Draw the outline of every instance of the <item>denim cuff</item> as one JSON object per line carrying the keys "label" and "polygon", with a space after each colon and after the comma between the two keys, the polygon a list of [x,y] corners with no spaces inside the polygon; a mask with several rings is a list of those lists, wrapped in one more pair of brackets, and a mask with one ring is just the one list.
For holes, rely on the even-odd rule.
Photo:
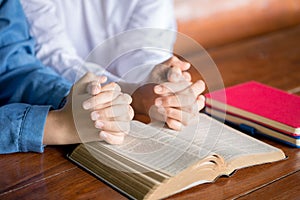
{"label": "denim cuff", "polygon": [[44,128],[46,120],[50,107],[51,106],[29,106],[26,110],[24,116],[22,124],[20,128],[19,147],[21,152],[26,152],[30,151],[37,152],[43,152],[44,150],[44,145],[42,144],[44,131]]}

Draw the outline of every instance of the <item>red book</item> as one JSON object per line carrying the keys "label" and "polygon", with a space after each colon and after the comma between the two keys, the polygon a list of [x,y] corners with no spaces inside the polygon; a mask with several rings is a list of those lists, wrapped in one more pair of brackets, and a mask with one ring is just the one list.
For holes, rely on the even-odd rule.
{"label": "red book", "polygon": [[253,81],[226,88],[225,90],[215,91],[206,95],[207,100],[206,105],[210,111],[212,110],[224,112],[236,118],[239,117],[240,119],[247,120],[285,134],[296,137],[300,137],[300,96],[294,95],[278,89]]}

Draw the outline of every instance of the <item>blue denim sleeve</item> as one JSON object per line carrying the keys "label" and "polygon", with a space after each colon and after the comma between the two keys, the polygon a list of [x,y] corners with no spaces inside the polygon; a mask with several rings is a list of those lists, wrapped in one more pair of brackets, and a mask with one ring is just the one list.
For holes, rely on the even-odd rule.
{"label": "blue denim sleeve", "polygon": [[27,22],[21,6],[18,0],[0,0],[0,137],[1,141],[0,149],[0,153],[24,152],[29,151],[42,152],[43,148],[42,141],[44,125],[49,109],[59,109],[64,98],[70,90],[71,84],[59,76],[48,67],[43,66],[40,61],[36,59],[34,49],[34,40],[30,37]]}
{"label": "blue denim sleeve", "polygon": [[1,130],[0,139],[1,143],[0,148],[0,153],[28,152],[30,151],[35,152],[43,152],[43,144],[42,144],[44,124],[49,110],[50,106],[34,106],[26,104],[17,103],[15,104],[10,104],[0,107],[0,124]]}
{"label": "blue denim sleeve", "polygon": [[43,64],[35,57],[34,46],[34,41],[29,34],[29,31],[26,19],[21,6],[18,0],[12,0],[8,1],[0,0],[0,92],[0,106],[9,103],[20,103],[18,102],[37,105],[51,105],[54,109],[58,108],[63,97],[67,95],[71,86],[71,84],[56,74],[51,68],[43,66]]}

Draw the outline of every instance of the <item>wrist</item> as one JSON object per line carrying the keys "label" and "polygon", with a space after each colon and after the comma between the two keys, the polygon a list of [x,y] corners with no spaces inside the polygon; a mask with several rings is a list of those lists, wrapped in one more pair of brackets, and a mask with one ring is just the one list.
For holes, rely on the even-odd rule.
{"label": "wrist", "polygon": [[136,90],[132,95],[132,99],[133,99],[132,103],[132,107],[133,107],[136,114],[142,114],[147,115],[149,114],[149,110],[152,105],[154,105],[154,100],[159,96],[155,94],[153,89],[156,84],[146,84],[148,85],[144,85]]}
{"label": "wrist", "polygon": [[55,145],[68,144],[79,143],[80,139],[79,139],[74,123],[72,115],[71,118],[67,116],[66,115],[63,110],[51,110],[53,111],[49,111],[46,121],[44,131],[43,144],[46,145]]}

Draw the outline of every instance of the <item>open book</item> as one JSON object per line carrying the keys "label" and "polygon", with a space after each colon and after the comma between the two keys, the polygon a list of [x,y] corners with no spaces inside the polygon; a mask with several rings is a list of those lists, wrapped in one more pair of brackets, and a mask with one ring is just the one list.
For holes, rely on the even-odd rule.
{"label": "open book", "polygon": [[214,181],[218,177],[222,175],[230,175],[234,170],[250,166],[281,160],[285,158],[284,153],[279,149],[271,146],[235,130],[204,114],[199,114],[198,122],[185,128],[179,132],[170,130],[165,128],[158,123],[156,124],[147,125],[137,121],[133,121],[131,127],[131,131],[122,145],[111,145],[101,142],[95,142],[80,144],[68,157],[73,161],[113,187],[117,189],[131,198],[138,199],[160,199],[166,197],[202,183]]}

